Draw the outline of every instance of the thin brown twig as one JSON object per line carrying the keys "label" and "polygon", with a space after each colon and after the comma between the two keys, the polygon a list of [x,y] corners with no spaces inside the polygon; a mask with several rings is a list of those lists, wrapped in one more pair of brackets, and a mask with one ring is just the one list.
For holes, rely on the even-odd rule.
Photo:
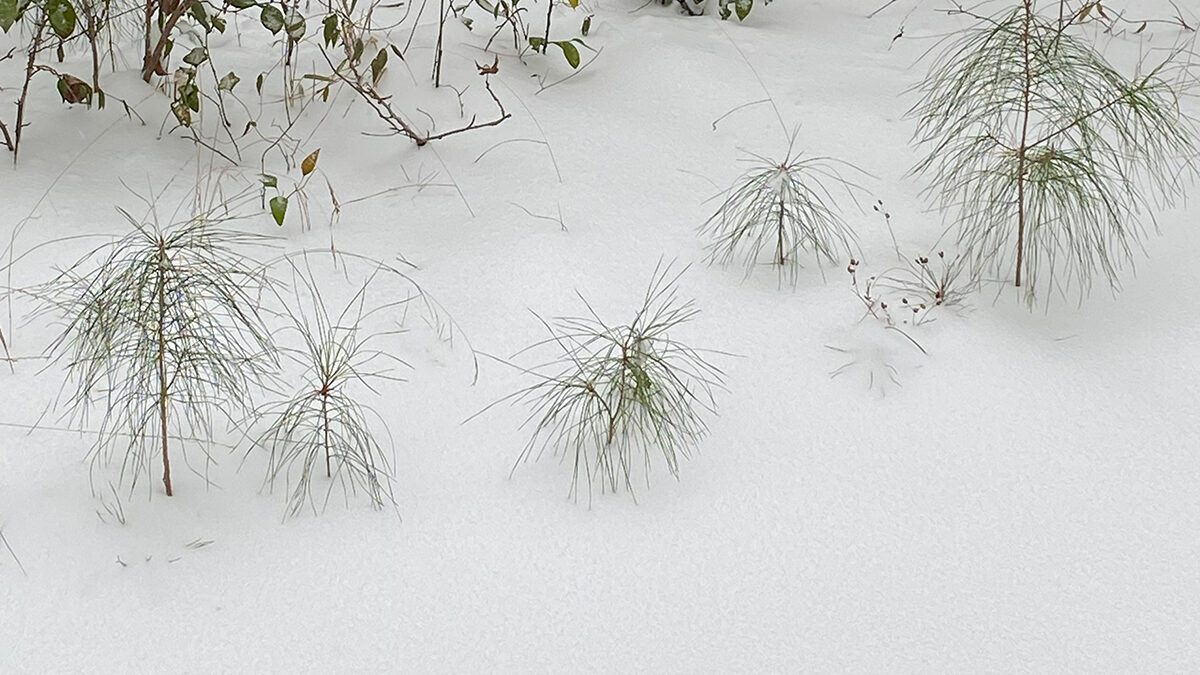
{"label": "thin brown twig", "polygon": [[372,85],[366,84],[356,65],[347,60],[346,64],[354,77],[350,77],[330,60],[328,54],[322,49],[323,55],[330,66],[334,75],[358,94],[395,133],[411,139],[418,147],[423,146],[432,141],[439,140],[458,134],[498,125],[511,117],[492,89],[489,75],[484,75],[485,89],[499,111],[497,116],[488,121],[480,122],[477,115],[473,115],[466,125],[435,134],[419,131],[409,120],[394,109],[390,102],[391,97],[380,94]]}

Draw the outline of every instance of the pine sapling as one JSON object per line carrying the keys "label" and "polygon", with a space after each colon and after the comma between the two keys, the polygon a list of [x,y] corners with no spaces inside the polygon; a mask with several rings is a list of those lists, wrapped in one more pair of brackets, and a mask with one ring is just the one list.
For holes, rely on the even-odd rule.
{"label": "pine sapling", "polygon": [[[326,506],[335,486],[340,485],[346,498],[362,490],[376,509],[393,503],[391,456],[377,438],[376,428],[387,429],[380,415],[362,399],[365,394],[378,395],[372,383],[400,379],[391,374],[391,365],[408,366],[401,359],[373,346],[379,340],[398,331],[366,332],[363,323],[373,316],[395,308],[416,297],[367,308],[367,294],[374,275],[363,284],[337,315],[331,317],[320,289],[310,274],[293,265],[295,299],[285,311],[291,327],[283,333],[298,336],[301,347],[280,346],[280,353],[300,370],[298,385],[288,396],[258,409],[253,417],[268,424],[264,432],[258,435],[254,445],[269,452],[266,486],[285,483],[288,503],[286,516],[296,516],[307,506],[317,512],[312,485],[322,474],[329,483],[321,506]],[[305,303],[311,306],[310,312],[301,309]]]}
{"label": "pine sapling", "polygon": [[1087,293],[1097,275],[1116,288],[1120,271],[1140,245],[1154,205],[1169,205],[1183,194],[1184,178],[1195,175],[1196,127],[1180,106],[1180,93],[1195,82],[1187,51],[1180,49],[1134,76],[1125,76],[1107,62],[1097,48],[1074,35],[1057,16],[1042,17],[1033,0],[1019,0],[1014,8],[990,17],[972,15],[977,25],[946,40],[925,81],[916,88],[920,98],[909,114],[917,120],[916,142],[930,149],[914,170],[930,179],[929,194],[959,222],[959,247],[970,257],[975,274],[990,271],[1024,289],[1026,301],[1032,305],[1041,290]]}
{"label": "pine sapling", "polygon": [[751,165],[725,194],[722,204],[701,228],[701,236],[707,239],[708,262],[726,264],[740,257],[749,275],[768,251],[770,262],[795,281],[802,254],[810,254],[819,266],[845,259],[855,254],[857,247],[855,234],[841,216],[832,188],[839,188],[851,199],[860,187],[843,177],[842,169],[854,167],[841,161],[826,157],[803,157],[793,154],[790,147],[785,157],[777,161],[758,156],[751,156]]}
{"label": "pine sapling", "polygon": [[169,226],[142,222],[121,211],[134,230],[115,242],[95,249],[65,270],[38,292],[45,301],[43,312],[61,315],[64,322],[60,333],[48,348],[53,362],[66,367],[69,415],[83,422],[94,410],[101,417],[92,460],[107,462],[120,455],[120,481],[129,480],[131,490],[142,473],[150,473],[154,456],[160,457],[165,494],[173,496],[172,447],[186,439],[203,442],[211,438],[213,423],[218,419],[233,420],[250,408],[251,396],[267,379],[277,363],[272,341],[261,319],[258,294],[270,282],[263,268],[246,254],[247,247],[262,246],[269,240],[223,227],[233,217],[221,206]]}
{"label": "pine sapling", "polygon": [[547,447],[573,466],[569,497],[577,499],[581,481],[589,489],[597,481],[604,492],[626,489],[636,499],[633,476],[641,471],[648,486],[652,455],[660,453],[669,473],[678,479],[680,461],[691,453],[708,431],[704,416],[715,413],[715,390],[721,387],[725,375],[707,359],[714,352],[695,349],[674,338],[671,334],[699,313],[693,301],[680,299],[676,286],[680,274],[660,264],[631,323],[613,326],[603,321],[584,300],[588,315],[542,321],[550,336],[526,349],[553,348],[560,356],[526,371],[538,381],[501,400],[527,404],[531,411],[526,423],[533,426],[532,438],[518,457],[517,464],[538,457]]}

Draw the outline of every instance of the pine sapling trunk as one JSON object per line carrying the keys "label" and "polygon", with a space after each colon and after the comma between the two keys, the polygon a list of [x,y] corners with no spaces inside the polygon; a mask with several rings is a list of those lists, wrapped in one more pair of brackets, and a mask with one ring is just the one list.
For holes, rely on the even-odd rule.
{"label": "pine sapling trunk", "polygon": [[160,237],[158,244],[159,254],[157,277],[157,302],[158,306],[157,321],[157,366],[159,381],[159,392],[158,399],[162,460],[164,469],[163,480],[167,497],[173,496],[168,445],[168,381],[166,365],[166,342],[165,327],[167,302],[166,297],[166,280],[167,258],[164,240]]}
{"label": "pine sapling trunk", "polygon": [[627,398],[627,388],[626,375],[629,371],[628,345],[623,342],[621,346],[621,353],[622,372],[618,380],[618,393],[615,407],[606,406],[608,414],[608,422],[604,452],[608,457],[610,471],[609,476],[609,484],[614,494],[617,489],[617,477],[613,467],[611,451],[614,443]]}
{"label": "pine sapling trunk", "polygon": [[1030,48],[1030,42],[1033,18],[1033,0],[1025,0],[1025,17],[1022,34],[1022,43],[1024,74],[1022,91],[1021,134],[1020,141],[1017,151],[1018,230],[1016,262],[1015,286],[1019,288],[1022,284],[1022,275],[1024,263],[1024,242],[1026,226],[1026,206],[1025,193],[1028,138],[1031,110],[1031,91],[1033,84],[1033,77]]}
{"label": "pine sapling trunk", "polygon": [[608,416],[608,421],[605,444],[605,453],[611,448],[616,436],[620,412],[624,401],[624,386],[622,382],[620,394],[618,396],[616,408],[610,408],[606,405]]}
{"label": "pine sapling trunk", "polygon": [[781,193],[779,203],[779,210],[777,228],[777,243],[776,264],[783,266],[785,263],[784,240],[785,230],[785,216],[786,204],[783,196]]}
{"label": "pine sapling trunk", "polygon": [[331,478],[331,432],[327,408],[328,402],[328,388],[326,387],[321,390],[321,419],[323,439],[325,465],[327,474],[327,478]]}
{"label": "pine sapling trunk", "polygon": [[612,410],[609,415],[609,421],[606,435],[605,448],[607,451],[611,447],[614,441],[617,430],[618,418],[617,410]]}

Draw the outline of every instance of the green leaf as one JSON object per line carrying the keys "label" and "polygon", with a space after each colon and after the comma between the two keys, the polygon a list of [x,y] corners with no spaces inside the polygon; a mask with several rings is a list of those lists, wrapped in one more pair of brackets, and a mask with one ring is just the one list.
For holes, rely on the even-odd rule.
{"label": "green leaf", "polygon": [[269,188],[277,188],[277,177],[273,175],[267,174],[260,174],[260,180],[264,187]]}
{"label": "green leaf", "polygon": [[584,37],[588,36],[592,23],[593,15],[588,15],[584,20],[582,26],[581,32]]}
{"label": "green leaf", "polygon": [[180,88],[180,96],[187,107],[196,112],[200,112],[200,105],[201,101],[198,87],[194,83],[190,83],[184,87]]}
{"label": "green leaf", "polygon": [[323,21],[323,38],[326,46],[331,47],[336,44],[339,34],[338,18],[336,14],[329,14]]}
{"label": "green leaf", "polygon": [[578,68],[581,62],[579,50],[569,41],[559,41],[554,43],[560,47],[567,61],[573,69]]}
{"label": "green leaf", "polygon": [[212,30],[212,26],[202,2],[192,2],[189,12],[193,18],[205,28],[207,33]]}
{"label": "green leaf", "polygon": [[267,5],[262,8],[260,17],[260,21],[267,30],[273,34],[278,34],[284,27],[284,16],[281,10],[271,5]]}
{"label": "green leaf", "polygon": [[270,199],[269,204],[271,213],[277,225],[282,226],[284,221],[288,204],[288,197],[280,195]]}
{"label": "green leaf", "polygon": [[735,0],[735,11],[739,20],[740,21],[744,20],[748,15],[752,9],[754,0]]}
{"label": "green leaf", "polygon": [[22,9],[20,5],[20,0],[0,0],[0,30],[7,33],[20,17],[22,13]]}
{"label": "green leaf", "polygon": [[291,9],[285,18],[284,25],[288,37],[294,41],[298,41],[302,38],[306,31],[306,25],[304,17],[296,10]]}
{"label": "green leaf", "polygon": [[69,0],[48,0],[45,6],[45,10],[53,30],[61,39],[66,39],[74,32],[77,18],[75,10]]}
{"label": "green leaf", "polygon": [[223,76],[218,83],[218,91],[228,91],[232,92],[235,86],[240,82],[240,78],[232,71]]}
{"label": "green leaf", "polygon": [[225,20],[222,16],[218,15],[211,16],[212,27],[220,33],[224,33],[227,24]]}
{"label": "green leaf", "polygon": [[371,63],[372,80],[373,84],[378,82],[386,67],[388,59],[387,52],[385,49],[381,49]]}
{"label": "green leaf", "polygon": [[246,9],[257,5],[257,0],[227,0],[227,3],[237,9]]}
{"label": "green leaf", "polygon": [[208,58],[207,50],[203,47],[196,47],[189,52],[183,59],[184,62],[192,66],[198,66],[205,62]]}
{"label": "green leaf", "polygon": [[533,50],[538,52],[542,51],[545,44],[545,40],[540,37],[529,37],[528,42],[530,46]]}
{"label": "green leaf", "polygon": [[265,81],[265,73],[260,73],[256,79],[256,89],[257,93],[261,95],[263,86]]}

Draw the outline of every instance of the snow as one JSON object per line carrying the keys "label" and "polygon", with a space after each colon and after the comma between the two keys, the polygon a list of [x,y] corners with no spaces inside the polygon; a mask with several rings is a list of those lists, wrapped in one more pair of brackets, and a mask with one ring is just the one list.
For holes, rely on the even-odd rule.
{"label": "snow", "polygon": [[[704,311],[682,334],[697,345],[737,353],[719,362],[729,378],[711,434],[675,482],[660,465],[636,506],[624,493],[566,502],[569,468],[549,458],[509,472],[526,439],[521,408],[498,407],[464,425],[463,420],[529,381],[519,372],[483,358],[477,384],[466,344],[447,345],[419,325],[391,344],[414,366],[405,383],[385,385],[376,403],[396,440],[398,513],[371,511],[362,500],[279,524],[283,496],[259,494],[262,460],[215,450],[214,487],[180,469],[173,499],[143,490],[123,502],[128,523],[102,522],[89,487],[88,436],[57,430],[28,431],[58,394],[61,370],[22,360],[2,380],[0,471],[0,526],[27,573],[0,549],[0,669],[7,671],[664,671],[668,672],[951,671],[1188,672],[1200,668],[1200,316],[1190,306],[1200,242],[1195,205],[1159,213],[1161,231],[1121,293],[1029,312],[1011,289],[985,286],[972,311],[918,329],[928,357],[870,329],[840,267],[803,270],[794,289],[769,270],[707,268],[696,230],[716,205],[709,199],[738,175],[743,151],[778,155],[788,142],[769,104],[728,111],[770,94],[803,152],[838,157],[872,173],[863,207],[846,211],[862,242],[864,268],[887,266],[893,255],[886,226],[868,205],[884,199],[902,249],[926,252],[945,228],[940,214],[925,211],[904,113],[931,37],[962,24],[928,3],[903,0],[870,21],[879,0],[815,0],[758,6],[745,24],[679,17],[673,7],[609,0],[597,4],[590,43],[604,52],[578,76],[540,92],[531,74],[568,75],[561,58],[502,59],[495,90],[514,117],[498,127],[417,148],[401,139],[359,135],[384,128],[361,103],[308,113],[301,133],[343,201],[433,174],[440,185],[355,203],[329,228],[323,185],[312,187],[313,228],[258,217],[246,228],[281,236],[286,250],[326,247],[413,262],[413,277],[449,311],[478,351],[506,357],[543,336],[534,316],[579,313],[578,289],[605,318],[627,319],[659,259],[695,262],[681,283]],[[147,126],[126,120],[116,105],[98,113],[63,107],[48,84],[38,94],[19,166],[0,166],[3,232],[14,231],[17,252],[73,234],[124,232],[113,206],[139,207],[129,190],[165,189],[162,204],[180,203],[211,158],[176,135],[156,134],[167,104],[130,73],[109,82],[143,113]],[[13,268],[13,286],[37,283],[87,249],[87,241],[39,247]],[[446,62],[448,82],[475,85],[473,35],[456,27]],[[1172,42],[1178,31],[1160,26],[1108,44],[1117,60]],[[35,356],[49,340],[51,326],[21,324],[17,300],[13,354]],[[423,89],[432,111],[456,112],[454,94]],[[897,367],[900,386],[868,381],[884,359]],[[826,346],[855,350],[862,362],[834,379],[829,374],[847,359]],[[411,69],[422,84],[430,51],[413,47]],[[1138,2],[1137,12],[1170,14],[1168,3]],[[395,62],[388,77],[400,87],[410,76]],[[249,36],[239,59],[260,64]],[[333,287],[346,281],[327,267],[322,278]],[[566,227],[525,213],[558,216]]]}

